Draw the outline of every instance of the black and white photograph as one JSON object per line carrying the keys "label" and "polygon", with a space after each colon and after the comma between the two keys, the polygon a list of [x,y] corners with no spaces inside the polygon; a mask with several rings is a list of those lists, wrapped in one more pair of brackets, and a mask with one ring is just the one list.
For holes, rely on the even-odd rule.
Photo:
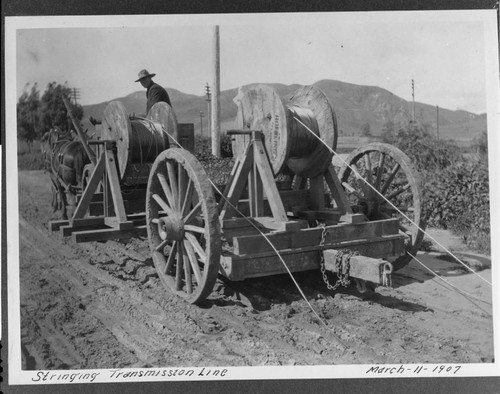
{"label": "black and white photograph", "polygon": [[7,264],[8,322],[8,384],[32,386],[113,383],[306,379],[383,378],[460,378],[499,376],[499,279],[498,260],[500,177],[494,160],[499,152],[498,12],[494,10],[469,10],[152,15],[19,16],[5,18],[5,154]]}

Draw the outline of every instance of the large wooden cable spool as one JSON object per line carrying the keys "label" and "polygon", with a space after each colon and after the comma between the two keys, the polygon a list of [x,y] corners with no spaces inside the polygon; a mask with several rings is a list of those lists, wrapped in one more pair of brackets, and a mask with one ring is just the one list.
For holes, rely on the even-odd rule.
{"label": "large wooden cable spool", "polygon": [[177,137],[177,120],[171,107],[165,103],[157,103],[153,106],[145,119],[129,117],[123,104],[118,101],[113,101],[107,105],[104,111],[103,126],[103,139],[116,141],[118,166],[122,184],[129,185],[146,184],[151,166],[158,155],[169,147],[169,134],[175,138]]}
{"label": "large wooden cable spool", "polygon": [[[325,172],[331,162],[333,154],[318,138],[324,141],[328,147],[335,149],[337,141],[337,124],[335,114],[327,97],[320,89],[314,86],[305,86],[297,90],[287,103],[270,87],[266,85],[256,85],[242,89],[238,98],[238,110],[236,120],[236,128],[244,130],[261,130],[264,135],[264,142],[274,174],[291,173],[304,177],[314,177]],[[237,156],[243,152],[249,137],[242,135],[237,135],[233,140],[233,151]]]}

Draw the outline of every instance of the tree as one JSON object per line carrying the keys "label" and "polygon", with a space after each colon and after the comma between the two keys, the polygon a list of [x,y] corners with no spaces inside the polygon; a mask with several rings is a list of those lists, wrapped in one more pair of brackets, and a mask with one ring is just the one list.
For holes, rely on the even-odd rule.
{"label": "tree", "polygon": [[454,162],[461,160],[461,153],[459,147],[455,145],[442,140],[435,139],[428,129],[421,125],[416,124],[414,125],[409,125],[405,128],[400,128],[394,139],[391,143],[398,147],[409,156],[411,160],[421,172],[442,170]]}
{"label": "tree", "polygon": [[[63,95],[68,98],[71,97],[71,90],[66,83],[63,85],[52,82],[47,85],[47,87],[41,98],[41,125],[46,130],[57,126],[64,131],[69,131],[71,127],[71,122],[68,118],[67,110],[62,99]],[[83,106],[76,104],[72,104],[72,112],[77,120],[81,120],[83,116]]]}
{"label": "tree", "polygon": [[[17,109],[17,120],[18,138],[27,142],[29,147],[33,140],[41,138],[45,132],[57,126],[63,131],[68,131],[72,128],[71,121],[68,117],[66,108],[62,99],[63,94],[67,97],[71,97],[71,90],[66,83],[63,85],[51,81],[40,99],[37,83],[33,84],[29,93],[25,91],[18,100]],[[83,116],[83,106],[76,104],[72,104],[72,112],[77,120],[81,120]]]}
{"label": "tree", "polygon": [[40,106],[39,93],[36,82],[31,88],[30,93],[24,91],[19,99],[17,107],[17,124],[18,138],[28,143],[28,148],[30,151],[32,141],[39,137],[42,132],[42,128],[40,126]]}

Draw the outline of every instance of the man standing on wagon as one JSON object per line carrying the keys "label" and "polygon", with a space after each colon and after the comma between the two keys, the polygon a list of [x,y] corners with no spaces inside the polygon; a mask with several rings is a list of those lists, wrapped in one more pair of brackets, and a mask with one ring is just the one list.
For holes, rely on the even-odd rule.
{"label": "man standing on wagon", "polygon": [[171,106],[170,98],[166,90],[162,87],[154,82],[152,79],[156,74],[150,74],[145,68],[138,73],[138,79],[134,82],[140,82],[143,87],[147,89],[146,96],[147,94],[147,106],[146,115],[153,105],[158,102],[165,102]]}

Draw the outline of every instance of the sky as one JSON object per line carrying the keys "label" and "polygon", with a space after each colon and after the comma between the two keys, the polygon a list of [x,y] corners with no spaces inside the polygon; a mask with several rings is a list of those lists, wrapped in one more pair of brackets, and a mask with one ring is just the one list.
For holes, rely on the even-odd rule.
{"label": "sky", "polygon": [[409,101],[412,97],[411,80],[414,80],[416,101],[451,109],[464,109],[474,113],[487,112],[487,43],[485,39],[484,18],[479,11],[435,11],[431,12],[390,12],[214,15],[101,17],[47,17],[13,18],[15,45],[6,49],[6,56],[16,56],[16,90],[17,98],[35,82],[42,93],[49,82],[67,83],[72,87],[80,88],[82,105],[94,104],[124,96],[143,88],[136,82],[138,71],[144,68],[156,74],[155,81],[167,88],[174,88],[188,94],[203,95],[205,83],[213,84],[214,25],[220,25],[220,47],[221,91],[252,83],[311,84],[324,78],[362,85],[379,86]]}

